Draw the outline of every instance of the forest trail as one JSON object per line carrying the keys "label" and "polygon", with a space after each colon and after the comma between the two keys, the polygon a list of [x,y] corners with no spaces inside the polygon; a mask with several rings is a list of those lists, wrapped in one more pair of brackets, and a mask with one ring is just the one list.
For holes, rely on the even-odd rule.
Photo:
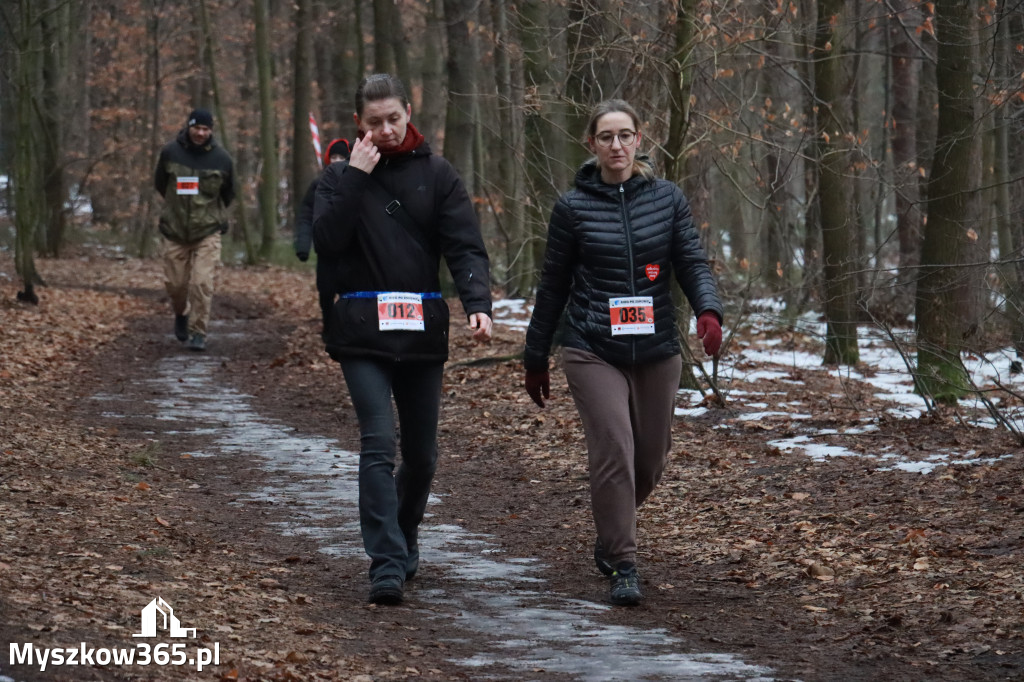
{"label": "forest trail", "polygon": [[[353,470],[359,437],[340,373],[320,349],[309,275],[273,269],[222,272],[207,354],[188,353],[171,337],[169,315],[152,268],[132,261],[80,264],[55,277],[48,293],[63,295],[67,310],[45,300],[38,312],[5,303],[6,341],[18,330],[50,356],[4,363],[3,371],[20,377],[18,406],[4,412],[0,503],[6,519],[0,561],[0,639],[44,646],[134,647],[142,607],[159,595],[200,638],[189,647],[218,647],[221,663],[198,673],[187,666],[90,667],[93,679],[374,680],[378,679],[735,680],[1013,679],[1021,670],[1020,579],[1012,571],[1023,541],[1005,521],[1020,516],[1019,458],[954,472],[960,501],[968,505],[983,484],[986,517],[973,536],[957,535],[963,562],[942,537],[955,532],[947,505],[930,509],[927,500],[950,496],[948,483],[918,476],[909,502],[891,488],[901,472],[864,473],[864,464],[847,460],[817,465],[800,452],[775,452],[763,464],[747,465],[763,435],[751,428],[715,432],[714,417],[680,419],[676,453],[660,495],[645,511],[643,570],[647,600],[639,609],[616,609],[607,604],[607,585],[589,558],[592,530],[581,441],[563,380],[548,410],[538,412],[521,392],[516,361],[486,362],[515,352],[522,333],[506,327],[490,347],[471,346],[453,325],[453,360],[446,375],[441,464],[424,528],[424,564],[401,607],[383,608],[365,604],[367,562],[358,539]],[[874,577],[843,564],[827,548],[846,534],[876,544],[891,566]],[[0,658],[0,674],[19,681],[83,679],[81,669],[12,665]],[[820,580],[802,575],[800,542],[808,542],[844,573],[840,579]],[[910,548],[913,561],[943,565],[944,579],[897,567]],[[869,538],[881,508],[894,543]],[[966,611],[936,603],[925,609],[923,599],[950,598],[961,589]],[[75,317],[87,305],[113,315]],[[989,437],[988,454],[997,454],[1004,441]],[[920,425],[939,439],[944,425]],[[860,471],[857,492],[842,489]],[[856,512],[846,494],[870,507]],[[34,426],[13,417],[31,413]],[[779,538],[764,544],[773,525]],[[4,361],[16,358],[4,344]]]}
{"label": "forest trail", "polygon": [[[446,633],[436,643],[449,645],[458,641],[469,656],[450,659],[471,678],[544,679],[541,671],[569,679],[608,680],[639,679],[662,680],[765,679],[769,671],[726,654],[697,651],[639,613],[635,625],[603,623],[602,615],[611,605],[551,591],[544,576],[557,569],[534,558],[511,556],[493,536],[469,532],[453,522],[436,522],[434,513],[424,522],[421,543],[424,559],[420,575],[409,583],[406,604],[395,610],[403,620],[427,620]],[[136,368],[147,373],[124,381],[125,392],[94,395],[108,420],[173,442],[181,437],[190,442],[191,458],[222,461],[228,469],[258,469],[252,482],[239,481],[230,507],[269,511],[270,521],[260,531],[262,544],[274,546],[275,535],[304,537],[337,564],[357,566],[352,579],[359,588],[359,563],[366,564],[359,536],[356,481],[358,454],[341,448],[327,433],[299,432],[287,425],[289,414],[280,415],[283,421],[259,414],[249,396],[218,380],[217,369],[254,346],[245,321],[216,324],[211,334],[213,352],[198,354],[173,348],[155,363]],[[165,329],[150,330],[152,348],[167,348]],[[430,510],[444,507],[444,499],[435,495]],[[410,645],[404,642],[388,645],[396,651]]]}

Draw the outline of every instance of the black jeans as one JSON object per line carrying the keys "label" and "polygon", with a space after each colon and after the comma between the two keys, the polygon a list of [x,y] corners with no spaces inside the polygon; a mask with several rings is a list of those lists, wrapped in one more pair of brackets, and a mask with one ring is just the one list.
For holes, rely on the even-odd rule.
{"label": "black jeans", "polygon": [[[437,432],[443,372],[443,363],[395,363],[363,358],[344,358],[341,365],[360,425],[361,443],[359,470],[359,501],[360,523],[365,550],[371,559],[370,580],[385,576],[405,577],[408,564],[418,561],[417,528],[424,514],[437,461]],[[396,436],[392,395],[398,416],[401,463],[395,476]]]}

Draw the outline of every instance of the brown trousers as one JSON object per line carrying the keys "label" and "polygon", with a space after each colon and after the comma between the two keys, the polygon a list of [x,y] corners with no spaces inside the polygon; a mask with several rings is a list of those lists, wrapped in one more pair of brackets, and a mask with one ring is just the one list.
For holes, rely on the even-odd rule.
{"label": "brown trousers", "polygon": [[175,315],[189,314],[189,334],[206,335],[214,289],[214,275],[221,256],[221,234],[215,233],[197,242],[190,244],[182,244],[164,238],[162,254],[166,289],[171,301]]}
{"label": "brown trousers", "polygon": [[596,530],[608,558],[613,565],[621,561],[636,561],[636,511],[654,489],[663,473],[671,447],[671,431],[682,363],[679,355],[664,360],[635,366],[612,366],[590,352],[567,348],[562,353],[564,369],[583,427],[588,454],[592,507]]}

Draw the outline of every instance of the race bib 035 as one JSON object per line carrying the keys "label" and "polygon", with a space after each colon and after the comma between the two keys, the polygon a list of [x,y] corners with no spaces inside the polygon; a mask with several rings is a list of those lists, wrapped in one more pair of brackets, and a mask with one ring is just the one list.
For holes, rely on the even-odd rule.
{"label": "race bib 035", "polygon": [[636,335],[653,334],[655,330],[653,306],[653,297],[645,297],[609,298],[611,332],[612,336],[623,335]]}

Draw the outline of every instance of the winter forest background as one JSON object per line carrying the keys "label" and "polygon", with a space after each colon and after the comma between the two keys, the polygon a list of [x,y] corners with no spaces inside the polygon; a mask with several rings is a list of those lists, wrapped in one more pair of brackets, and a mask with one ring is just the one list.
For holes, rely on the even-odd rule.
{"label": "winter forest background", "polygon": [[612,96],[630,100],[644,119],[644,150],[688,194],[735,324],[757,299],[781,300],[780,325],[814,309],[826,321],[823,361],[848,366],[858,362],[858,326],[879,326],[904,350],[919,392],[931,402],[951,403],[973,390],[963,355],[1024,345],[1024,8],[1019,0],[943,0],[921,3],[898,0],[703,1],[531,0],[12,0],[0,6],[0,248],[14,250],[25,299],[46,295],[34,256],[57,256],[78,243],[99,240],[136,257],[152,255],[160,199],[152,188],[152,172],[160,147],[175,135],[194,106],[214,111],[217,138],[235,158],[240,192],[224,257],[251,264],[288,257],[297,203],[318,169],[307,119],[314,114],[323,140],[354,136],[352,95],[363,73],[396,72],[411,90],[414,123],[461,172],[476,203],[501,295],[529,299],[536,283],[550,208],[588,154],[579,141],[591,105]]}

